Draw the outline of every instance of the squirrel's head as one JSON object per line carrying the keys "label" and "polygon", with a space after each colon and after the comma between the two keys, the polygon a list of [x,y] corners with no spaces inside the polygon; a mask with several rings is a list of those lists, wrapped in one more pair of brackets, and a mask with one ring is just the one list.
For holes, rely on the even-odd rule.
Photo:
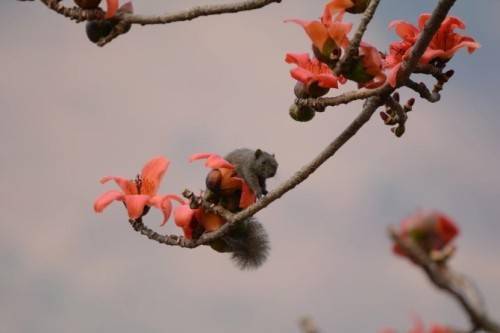
{"label": "squirrel's head", "polygon": [[258,173],[266,178],[269,178],[275,176],[278,167],[278,163],[275,158],[274,154],[270,154],[261,150],[260,148],[255,151],[255,168],[261,172]]}

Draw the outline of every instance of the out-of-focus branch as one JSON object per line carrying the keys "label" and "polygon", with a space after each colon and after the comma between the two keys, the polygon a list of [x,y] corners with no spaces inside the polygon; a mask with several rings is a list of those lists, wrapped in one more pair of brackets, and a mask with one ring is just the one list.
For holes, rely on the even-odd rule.
{"label": "out-of-focus branch", "polygon": [[309,317],[304,317],[300,319],[299,324],[300,329],[302,333],[319,333],[319,330],[313,320]]}
{"label": "out-of-focus branch", "polygon": [[413,262],[423,270],[431,282],[438,288],[446,292],[457,301],[468,315],[472,328],[472,333],[481,330],[492,333],[500,333],[500,325],[487,316],[484,310],[478,307],[476,303],[467,296],[471,294],[466,285],[462,285],[458,282],[463,279],[454,273],[446,266],[438,263],[434,261],[424,252],[410,240],[400,237],[397,231],[390,227],[389,235],[394,242],[411,258]]}
{"label": "out-of-focus branch", "polygon": [[[115,17],[121,21],[132,24],[148,25],[153,24],[164,24],[182,21],[192,20],[199,17],[246,11],[262,8],[272,3],[278,3],[282,0],[249,0],[226,4],[198,6],[192,8],[171,13],[167,13],[162,15],[150,15],[120,14]],[[104,12],[100,9],[86,10],[76,7],[67,7],[63,5],[57,0],[39,0],[44,4],[55,12],[78,22],[86,20],[104,19]]]}

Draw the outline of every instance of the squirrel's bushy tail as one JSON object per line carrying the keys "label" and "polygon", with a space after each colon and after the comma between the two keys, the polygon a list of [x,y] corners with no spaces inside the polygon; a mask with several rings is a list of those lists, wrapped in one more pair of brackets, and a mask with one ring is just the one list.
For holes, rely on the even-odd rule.
{"label": "squirrel's bushy tail", "polygon": [[224,240],[230,249],[232,261],[241,269],[246,270],[255,269],[262,265],[267,258],[270,250],[270,243],[267,233],[262,225],[253,217],[252,217],[240,223],[242,224],[223,237]]}

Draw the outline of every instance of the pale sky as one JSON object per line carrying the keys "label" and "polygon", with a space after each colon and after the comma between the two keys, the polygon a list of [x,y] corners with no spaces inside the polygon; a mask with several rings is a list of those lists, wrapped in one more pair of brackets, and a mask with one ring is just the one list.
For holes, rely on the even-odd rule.
{"label": "pale sky", "polygon": [[[447,296],[435,290],[418,269],[391,254],[385,228],[421,208],[439,209],[453,217],[462,229],[452,267],[474,279],[483,293],[490,312],[500,320],[499,218],[500,214],[500,120],[498,16],[500,0],[458,1],[452,12],[467,21],[469,34],[483,45],[473,56],[461,51],[450,64],[457,74],[446,86],[440,103],[432,104],[417,99],[404,136],[397,140],[377,116],[308,180],[257,215],[271,236],[272,250],[269,260],[256,272],[241,272],[231,264],[228,257],[205,248],[186,250],[159,245],[131,231],[122,205],[114,204],[99,216],[91,208],[95,198],[113,185],[102,186],[97,180],[106,175],[133,177],[150,157],[161,154],[173,161],[161,187],[163,193],[180,193],[185,188],[202,189],[206,172],[201,163],[190,165],[186,160],[191,153],[210,151],[224,154],[238,147],[259,148],[275,153],[280,164],[278,175],[269,184],[270,190],[312,158],[347,125],[361,108],[360,103],[332,108],[307,123],[296,123],[287,114],[294,97],[284,53],[307,51],[310,43],[299,26],[281,23],[286,18],[314,19],[320,15],[324,0],[284,0],[260,10],[161,26],[136,27],[103,49],[88,42],[83,25],[68,21],[36,2],[0,1],[0,113],[0,154],[2,162],[0,205],[3,215],[0,227],[0,321],[4,332],[208,332],[298,332],[298,318],[311,314],[323,332],[376,332],[385,327],[407,329],[416,314],[427,323],[438,322],[466,328],[467,321],[460,308]],[[397,36],[386,28],[391,19],[406,19],[415,22],[419,13],[431,10],[436,1],[384,0],[365,38],[383,50]],[[136,13],[161,13],[207,3],[221,3],[215,0],[135,1]],[[161,233],[181,233],[172,222],[159,229],[160,213],[149,214],[144,222]],[[411,91],[402,90],[403,99],[416,95]]]}

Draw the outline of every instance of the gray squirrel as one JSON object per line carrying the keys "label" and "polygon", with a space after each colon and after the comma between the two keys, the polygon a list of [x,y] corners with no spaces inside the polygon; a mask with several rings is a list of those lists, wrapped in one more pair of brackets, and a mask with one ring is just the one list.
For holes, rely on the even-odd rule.
{"label": "gray squirrel", "polygon": [[[251,217],[233,226],[226,235],[210,244],[213,249],[219,252],[228,252],[232,253],[231,260],[241,269],[254,269],[259,267],[267,258],[270,249],[268,236],[263,226],[259,223],[255,217]],[[275,158],[274,154],[270,154],[259,149],[253,150],[245,148],[241,148],[233,151],[225,156],[225,160],[234,165],[237,176],[243,178],[258,199],[267,194],[266,183],[267,179],[273,177],[276,173],[278,167],[278,163]],[[217,185],[210,181],[207,176],[207,188],[214,193],[216,198],[215,202],[223,206],[233,212],[237,212],[241,210],[238,205],[241,192],[229,194],[223,194],[218,191]]]}
{"label": "gray squirrel", "polygon": [[266,179],[275,176],[278,167],[278,163],[275,158],[274,154],[270,154],[261,150],[262,149],[253,150],[245,148],[241,148],[233,151],[224,157],[226,160],[235,166],[237,174],[244,179],[258,199],[267,194],[266,185]]}

